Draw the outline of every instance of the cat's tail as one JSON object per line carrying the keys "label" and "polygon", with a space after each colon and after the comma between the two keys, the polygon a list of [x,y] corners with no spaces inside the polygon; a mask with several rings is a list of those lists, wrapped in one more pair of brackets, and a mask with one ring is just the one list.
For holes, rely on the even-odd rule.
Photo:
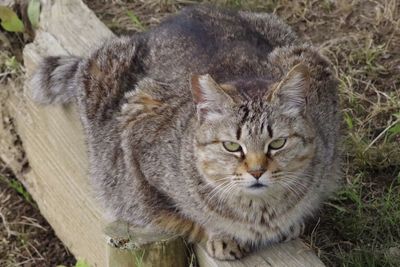
{"label": "cat's tail", "polygon": [[78,83],[78,72],[79,66],[83,59],[71,56],[54,56],[50,57],[47,57],[40,63],[31,80],[31,96],[34,101],[41,104],[63,104],[71,102],[74,100],[77,91]]}

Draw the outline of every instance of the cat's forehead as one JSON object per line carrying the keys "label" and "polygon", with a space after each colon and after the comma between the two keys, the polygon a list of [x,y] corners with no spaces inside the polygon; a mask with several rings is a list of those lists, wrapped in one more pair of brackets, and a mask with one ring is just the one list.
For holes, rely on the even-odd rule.
{"label": "cat's forehead", "polygon": [[265,100],[261,98],[262,99],[255,99],[242,102],[237,108],[237,120],[238,118],[240,124],[253,123],[260,123],[267,120],[271,115],[271,108]]}
{"label": "cat's forehead", "polygon": [[226,83],[230,86],[233,87],[242,100],[246,102],[257,102],[257,100],[260,100],[266,96],[266,95],[273,86],[274,80],[268,77],[264,77],[262,78],[239,79]]}
{"label": "cat's forehead", "polygon": [[248,101],[244,103],[238,107],[237,118],[237,132],[239,132],[238,137],[252,137],[252,139],[256,138],[258,135],[263,137],[272,135],[271,130],[271,126],[272,120],[270,108],[260,99],[258,100]]}
{"label": "cat's forehead", "polygon": [[236,122],[234,126],[237,133],[238,139],[243,139],[257,141],[275,137],[278,131],[281,133],[285,133],[289,131],[292,125],[290,118],[281,115],[279,111],[273,106],[264,98],[257,98],[242,102],[237,108],[236,113]]}

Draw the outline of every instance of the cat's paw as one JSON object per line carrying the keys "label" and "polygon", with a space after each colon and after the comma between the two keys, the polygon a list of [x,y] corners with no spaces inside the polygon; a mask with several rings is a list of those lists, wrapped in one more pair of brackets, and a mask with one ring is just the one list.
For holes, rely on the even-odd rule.
{"label": "cat's paw", "polygon": [[218,259],[219,260],[235,260],[243,258],[244,256],[250,252],[249,248],[245,246],[241,246],[235,241],[231,239],[224,239],[214,238],[216,239],[211,239],[207,241],[206,246],[207,253],[214,258]]}
{"label": "cat's paw", "polygon": [[285,242],[287,242],[297,238],[299,235],[303,234],[303,233],[305,229],[305,223],[303,222],[301,222],[291,226],[288,233],[285,236],[282,241]]}

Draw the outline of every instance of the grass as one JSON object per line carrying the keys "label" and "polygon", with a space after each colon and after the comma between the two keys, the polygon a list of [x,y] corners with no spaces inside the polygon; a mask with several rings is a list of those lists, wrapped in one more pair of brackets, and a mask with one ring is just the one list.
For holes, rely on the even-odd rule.
{"label": "grass", "polygon": [[364,173],[359,174],[330,201],[332,205],[326,207],[324,213],[328,214],[326,218],[322,218],[319,227],[314,238],[317,242],[317,246],[322,257],[329,265],[340,264],[342,266],[396,266],[400,263],[398,258],[392,257],[389,252],[391,248],[398,248],[400,237],[400,229],[398,226],[400,222],[400,200],[398,196],[400,193],[400,179],[399,175],[388,187],[383,187],[376,184],[365,182],[366,178]]}
{"label": "grass", "polygon": [[0,176],[0,266],[8,267],[21,266],[55,266],[55,263],[63,261],[68,265],[74,261],[52,231],[50,227],[45,221],[32,201],[30,196],[20,183],[16,181],[8,170],[3,169],[3,162],[0,161],[0,170],[4,171],[9,174],[5,176]]}
{"label": "grass", "polygon": [[20,181],[14,178],[12,178],[8,179],[0,175],[0,181],[4,182],[6,184],[11,188],[17,192],[25,201],[32,205],[36,206],[36,205],[33,200],[31,195],[30,194],[25,188]]}
{"label": "grass", "polygon": [[[333,63],[340,81],[340,95],[343,109],[345,134],[343,142],[344,166],[344,186],[324,207],[311,237],[305,237],[317,251],[324,262],[329,266],[400,266],[400,258],[397,252],[400,248],[400,172],[399,121],[400,99],[399,50],[397,49],[400,39],[399,24],[400,26],[399,5],[392,1],[353,1],[350,19],[358,22],[344,25],[329,33],[329,39],[324,40],[319,36],[309,35],[310,39],[319,40],[321,50]],[[337,15],[324,23],[330,30],[331,22],[338,26],[344,18],[340,17],[342,10],[349,10],[348,7],[341,6],[340,1],[329,9]],[[315,5],[313,10],[318,10]],[[318,24],[318,20],[312,22]],[[312,26],[309,18],[308,23]]]}
{"label": "grass", "polygon": [[141,253],[141,255],[135,254],[135,263],[136,265],[134,266],[141,267],[143,266],[143,259],[145,255],[146,251],[147,250],[143,250]]}
{"label": "grass", "polygon": [[1,83],[5,82],[7,78],[15,78],[22,75],[22,68],[21,63],[17,60],[15,56],[12,56],[10,52],[5,50],[6,51],[0,51],[0,83]]}

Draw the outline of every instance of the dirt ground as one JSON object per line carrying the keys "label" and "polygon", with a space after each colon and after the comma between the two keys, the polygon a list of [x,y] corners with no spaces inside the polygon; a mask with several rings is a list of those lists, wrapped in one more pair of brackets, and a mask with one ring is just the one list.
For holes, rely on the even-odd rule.
{"label": "dirt ground", "polygon": [[51,227],[41,215],[40,212],[28,194],[22,189],[20,184],[15,179],[12,174],[7,171],[7,169],[3,169],[0,183],[0,266],[4,267],[13,266],[34,266],[42,267],[54,266],[61,264],[72,266],[75,262],[74,258],[55,235]]}
{"label": "dirt ground", "polygon": [[[324,206],[312,222],[303,238],[316,252],[327,266],[400,266],[400,71],[400,1],[392,0],[348,0],[302,0],[298,1],[282,0],[216,0],[204,2],[241,9],[276,13],[295,29],[299,35],[316,46],[331,61],[340,82],[339,86],[343,116],[343,187]],[[15,169],[0,161],[0,266],[53,266],[57,264],[73,266],[75,260],[56,237],[29,195],[15,179]],[[166,16],[185,6],[200,2],[188,0],[149,1],[129,0],[85,0],[87,4],[106,25],[117,34],[128,34],[145,30],[158,23]],[[15,82],[22,73],[21,47],[30,37],[15,37],[7,33],[6,37],[11,40],[11,45],[0,53],[0,86]],[[3,121],[0,127],[5,125],[12,130],[12,121]],[[16,150],[20,161],[24,160],[23,151]],[[16,146],[8,149],[19,148],[19,142],[15,139]]]}

